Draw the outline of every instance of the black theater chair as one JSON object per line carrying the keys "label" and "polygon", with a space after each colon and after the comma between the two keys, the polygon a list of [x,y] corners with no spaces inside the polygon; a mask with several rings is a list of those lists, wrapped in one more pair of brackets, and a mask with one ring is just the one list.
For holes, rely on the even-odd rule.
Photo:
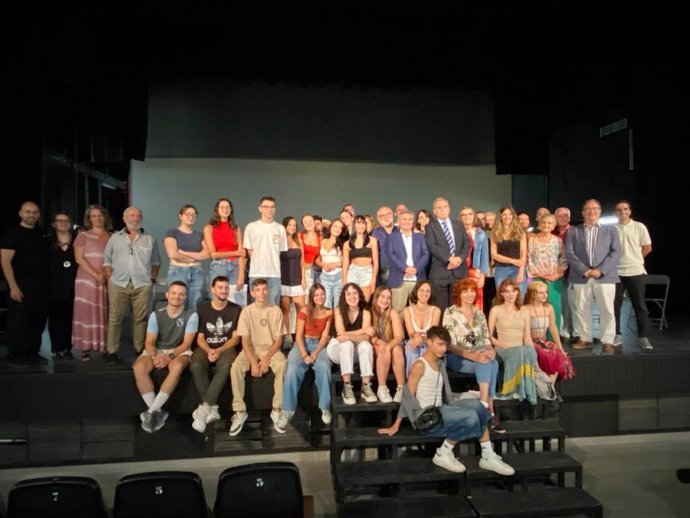
{"label": "black theater chair", "polygon": [[107,513],[103,500],[100,488],[96,480],[86,477],[63,476],[65,477],[48,477],[31,479],[18,482],[11,489],[8,497],[7,518],[72,518],[76,517],[85,518],[107,518]]}
{"label": "black theater chair", "polygon": [[303,518],[303,497],[299,470],[294,464],[287,462],[267,462],[229,468],[222,472],[219,477],[214,512],[215,518]]}
{"label": "black theater chair", "polygon": [[120,479],[116,488],[113,514],[113,518],[209,518],[210,512],[205,497],[201,479],[196,473],[188,472],[165,471],[163,472],[152,472],[128,475]]}

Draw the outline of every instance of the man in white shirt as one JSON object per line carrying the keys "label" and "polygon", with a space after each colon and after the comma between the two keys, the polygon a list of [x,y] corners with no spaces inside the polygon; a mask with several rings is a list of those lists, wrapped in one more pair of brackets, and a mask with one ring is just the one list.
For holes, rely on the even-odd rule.
{"label": "man in white shirt", "polygon": [[646,320],[647,310],[645,302],[645,279],[647,273],[644,266],[644,259],[652,250],[652,242],[648,231],[645,225],[632,219],[631,205],[627,200],[621,200],[615,206],[615,210],[618,220],[617,228],[620,239],[622,253],[618,268],[620,281],[616,286],[614,305],[616,325],[615,344],[622,344],[620,315],[624,291],[627,291],[635,314],[638,337],[638,345],[644,350],[652,350],[653,347],[646,336]]}
{"label": "man in white shirt", "polygon": [[272,303],[278,306],[280,302],[281,288],[280,252],[288,250],[287,239],[285,229],[282,225],[274,221],[276,206],[275,197],[265,196],[260,199],[258,208],[261,218],[258,220],[248,224],[244,232],[243,245],[250,259],[249,278],[250,287],[255,279],[265,278],[269,289],[269,297]]}

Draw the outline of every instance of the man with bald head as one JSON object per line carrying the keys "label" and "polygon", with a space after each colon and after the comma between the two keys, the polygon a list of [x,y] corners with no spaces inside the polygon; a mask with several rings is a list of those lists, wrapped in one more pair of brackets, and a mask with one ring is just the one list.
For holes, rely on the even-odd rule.
{"label": "man with bald head", "polygon": [[376,215],[377,221],[379,225],[370,234],[377,239],[379,251],[379,280],[378,284],[387,284],[389,276],[389,263],[386,254],[386,242],[390,235],[400,230],[393,224],[393,210],[387,206],[382,206],[377,209]]}
{"label": "man with bald head", "polygon": [[430,264],[429,279],[432,285],[434,296],[438,306],[444,311],[451,303],[453,288],[457,281],[467,276],[468,272],[466,262],[469,249],[469,239],[460,220],[450,218],[451,210],[448,200],[442,197],[437,197],[433,203],[433,212],[436,217],[425,229],[425,237],[431,257]]}
{"label": "man with bald head", "polygon": [[[105,249],[104,271],[108,279],[109,318],[106,362],[117,363],[122,329],[122,322],[129,306],[132,310],[133,332],[133,344],[136,352],[140,353],[144,347],[147,323],[147,313],[152,290],[160,268],[160,256],[156,241],[151,235],[144,234],[141,228],[143,217],[141,210],[135,207],[128,207],[123,214],[124,228],[110,237]],[[194,312],[197,308],[191,308]]]}
{"label": "man with bald head", "polygon": [[11,367],[40,366],[47,364],[48,360],[39,355],[42,334],[47,318],[47,299],[49,260],[48,242],[44,237],[38,224],[40,217],[40,209],[36,203],[29,201],[22,203],[19,213],[20,223],[6,229],[0,241],[0,259],[10,294],[6,320],[6,339],[8,350],[8,362]]}

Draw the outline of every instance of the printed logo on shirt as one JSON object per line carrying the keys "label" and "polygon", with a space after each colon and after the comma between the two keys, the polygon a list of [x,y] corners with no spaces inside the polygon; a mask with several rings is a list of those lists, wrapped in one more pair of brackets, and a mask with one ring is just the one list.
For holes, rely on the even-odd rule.
{"label": "printed logo on shirt", "polygon": [[178,317],[176,321],[176,325],[178,328],[183,327],[185,326],[185,322],[183,317]]}
{"label": "printed logo on shirt", "polygon": [[215,324],[208,322],[206,324],[206,340],[209,345],[222,343],[227,340],[227,336],[231,328],[233,323],[232,321],[224,323],[222,317],[217,317]]}

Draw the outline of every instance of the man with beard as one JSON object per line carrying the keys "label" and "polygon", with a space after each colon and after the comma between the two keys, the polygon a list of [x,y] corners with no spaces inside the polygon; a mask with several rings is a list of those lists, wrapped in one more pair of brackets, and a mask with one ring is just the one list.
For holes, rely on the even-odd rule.
{"label": "man with beard", "polygon": [[38,223],[40,218],[40,209],[36,203],[28,201],[21,205],[19,213],[20,223],[6,229],[1,238],[0,245],[1,264],[9,289],[6,337],[8,349],[8,362],[11,367],[42,366],[48,363],[47,359],[38,354],[41,346],[41,336],[47,320],[47,300],[46,293],[48,281],[49,261],[48,241],[44,239]]}
{"label": "man with beard", "polygon": [[[237,347],[240,340],[237,334],[237,329],[241,306],[228,301],[230,286],[228,277],[218,276],[212,280],[212,300],[199,303],[197,310],[199,321],[198,333],[196,341],[197,346],[192,355],[190,368],[194,382],[202,402],[192,414],[193,419],[192,428],[201,434],[205,432],[207,425],[220,419],[217,400],[229,376],[230,367],[238,354]],[[216,366],[214,376],[209,380],[209,368],[212,364]]]}
{"label": "man with beard", "polygon": [[122,328],[122,322],[127,310],[131,305],[133,326],[133,346],[137,353],[143,351],[147,324],[147,312],[152,289],[160,267],[160,256],[155,238],[143,232],[140,227],[144,217],[141,210],[135,207],[128,207],[124,212],[123,217],[126,227],[111,236],[105,248],[103,269],[108,279],[109,319],[106,362],[111,363],[117,362]]}

